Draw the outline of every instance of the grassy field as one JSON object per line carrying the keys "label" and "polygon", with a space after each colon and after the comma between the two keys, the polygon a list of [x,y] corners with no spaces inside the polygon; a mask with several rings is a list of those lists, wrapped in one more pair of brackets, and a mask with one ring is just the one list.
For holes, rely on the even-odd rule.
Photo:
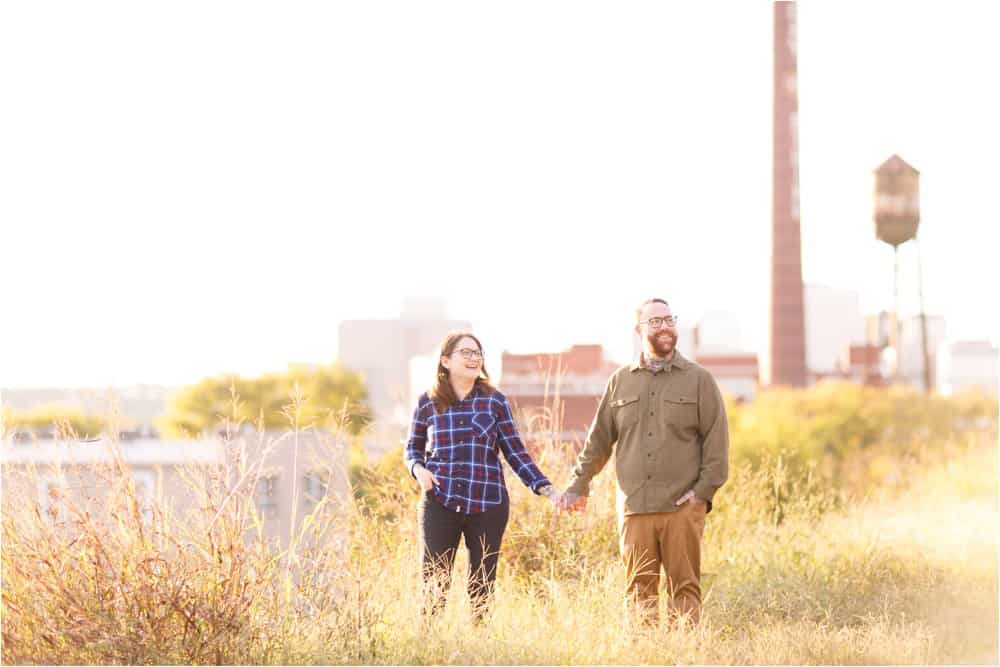
{"label": "grassy field", "polygon": [[425,628],[419,621],[411,537],[382,565],[383,575],[368,601],[380,622],[333,656],[321,649],[300,659],[382,663],[557,664],[571,663],[858,664],[997,663],[997,449],[985,445],[964,450],[955,460],[929,468],[908,492],[892,497],[882,494],[826,512],[815,499],[790,500],[780,524],[753,514],[751,507],[710,514],[704,543],[706,599],[703,624],[696,631],[625,631],[620,603],[625,573],[611,555],[601,560],[559,552],[530,576],[511,564],[530,529],[518,524],[547,520],[556,539],[601,541],[614,519],[600,508],[583,517],[523,517],[529,513],[543,515],[547,512],[529,498],[521,498],[514,512],[506,563],[500,577],[495,618],[487,629],[468,628],[468,607],[462,586],[454,585],[450,608],[441,622]]}
{"label": "grassy field", "polygon": [[[449,604],[443,616],[428,624],[420,618],[415,510],[418,493],[395,454],[379,464],[355,466],[356,498],[322,504],[285,552],[254,538],[252,500],[241,489],[224,483],[198,490],[215,521],[157,513],[149,527],[129,505],[130,487],[123,480],[108,522],[77,512],[71,526],[56,527],[25,507],[3,507],[3,661],[9,663],[173,663],[177,662],[387,664],[861,664],[996,663],[998,647],[997,531],[998,499],[995,401],[970,412],[962,405],[912,407],[915,397],[878,398],[887,416],[874,437],[864,430],[878,418],[869,404],[862,423],[853,418],[856,396],[844,396],[833,406],[827,393],[776,396],[773,401],[806,401],[797,412],[763,400],[753,407],[733,408],[733,468],[707,523],[703,549],[704,622],[695,630],[627,630],[623,623],[624,571],[617,559],[612,480],[606,471],[595,482],[587,514],[559,516],[510,477],[512,512],[501,561],[495,610],[489,623],[471,628],[463,582],[467,560],[460,554]],[[541,468],[563,483],[573,446],[551,442],[537,451]],[[762,432],[777,433],[792,449],[767,441]]]}

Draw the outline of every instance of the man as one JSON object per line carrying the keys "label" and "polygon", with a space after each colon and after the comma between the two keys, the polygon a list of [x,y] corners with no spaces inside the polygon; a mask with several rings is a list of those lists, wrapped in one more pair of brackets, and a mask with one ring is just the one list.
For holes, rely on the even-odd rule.
{"label": "man", "polygon": [[652,298],[638,307],[635,329],[644,342],[639,360],[618,369],[609,379],[583,449],[573,470],[573,478],[559,504],[562,509],[584,509],[591,479],[600,472],[615,449],[616,457],[617,504],[621,554],[628,571],[628,600],[647,622],[658,622],[658,590],[661,565],[666,574],[672,619],[685,614],[695,625],[700,619],[701,595],[700,582],[701,544],[706,514],[711,510],[713,497],[728,476],[728,428],[724,402],[714,379],[704,368],[688,360],[677,351],[677,322],[667,301]]}

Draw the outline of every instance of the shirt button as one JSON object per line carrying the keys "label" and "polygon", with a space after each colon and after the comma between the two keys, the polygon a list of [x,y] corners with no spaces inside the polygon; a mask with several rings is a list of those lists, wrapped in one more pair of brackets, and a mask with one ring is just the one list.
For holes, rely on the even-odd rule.
{"label": "shirt button", "polygon": [[650,414],[650,416],[654,416],[654,412],[651,411]]}
{"label": "shirt button", "polygon": [[649,432],[648,436],[649,434],[649,436],[653,436],[653,432]]}
{"label": "shirt button", "polygon": [[651,480],[652,479],[651,475],[647,475],[647,480]]}

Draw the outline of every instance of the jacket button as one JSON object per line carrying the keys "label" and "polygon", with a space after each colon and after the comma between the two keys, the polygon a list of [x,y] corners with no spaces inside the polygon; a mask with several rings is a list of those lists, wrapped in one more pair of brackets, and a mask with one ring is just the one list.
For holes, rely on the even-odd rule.
{"label": "jacket button", "polygon": [[653,436],[653,432],[649,432],[648,436],[649,434],[649,436]]}
{"label": "jacket button", "polygon": [[647,480],[651,480],[652,479],[651,475],[647,475]]}

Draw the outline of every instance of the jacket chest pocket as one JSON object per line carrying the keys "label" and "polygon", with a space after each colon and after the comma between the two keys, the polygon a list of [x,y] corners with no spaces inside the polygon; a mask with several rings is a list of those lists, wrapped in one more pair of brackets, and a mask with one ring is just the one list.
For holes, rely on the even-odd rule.
{"label": "jacket chest pocket", "polygon": [[496,436],[496,419],[491,414],[483,412],[478,412],[472,418],[472,428],[475,436],[491,443]]}
{"label": "jacket chest pocket", "polygon": [[662,411],[664,426],[677,435],[697,429],[698,425],[698,407],[693,395],[683,393],[671,392],[664,397],[662,405]]}
{"label": "jacket chest pocket", "polygon": [[637,423],[639,414],[639,395],[625,397],[612,401],[610,405],[614,422],[616,427],[619,432],[629,429]]}

